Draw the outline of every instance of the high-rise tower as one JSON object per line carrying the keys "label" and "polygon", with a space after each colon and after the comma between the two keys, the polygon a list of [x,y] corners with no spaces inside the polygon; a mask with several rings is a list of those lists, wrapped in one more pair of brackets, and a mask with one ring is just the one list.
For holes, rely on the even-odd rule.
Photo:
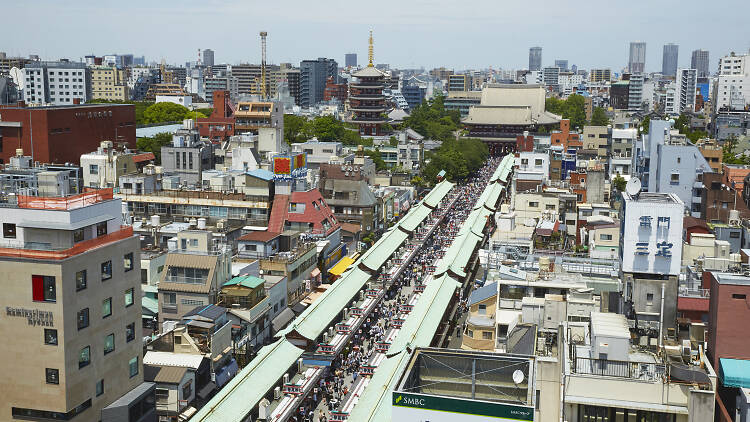
{"label": "high-rise tower", "polygon": [[268,97],[267,83],[266,68],[266,43],[267,31],[260,31],[261,43],[262,54],[261,67],[261,99],[266,100]]}

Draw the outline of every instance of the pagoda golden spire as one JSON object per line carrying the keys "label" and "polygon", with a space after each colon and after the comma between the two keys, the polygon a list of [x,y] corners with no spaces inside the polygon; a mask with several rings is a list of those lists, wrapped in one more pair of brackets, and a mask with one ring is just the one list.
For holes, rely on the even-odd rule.
{"label": "pagoda golden spire", "polygon": [[369,42],[368,53],[369,62],[368,67],[372,67],[374,66],[373,62],[374,56],[374,52],[373,41],[372,30],[370,30]]}

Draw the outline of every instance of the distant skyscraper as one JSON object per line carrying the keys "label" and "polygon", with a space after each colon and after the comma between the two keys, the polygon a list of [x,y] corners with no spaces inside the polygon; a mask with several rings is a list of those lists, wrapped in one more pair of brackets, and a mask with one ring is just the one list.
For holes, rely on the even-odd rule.
{"label": "distant skyscraper", "polygon": [[556,61],[555,59],[555,67],[561,68],[560,69],[560,71],[567,71],[568,69],[568,60],[557,59]]}
{"label": "distant skyscraper", "polygon": [[631,73],[643,73],[645,69],[646,46],[646,42],[630,42],[630,50],[628,66],[628,71]]}
{"label": "distant skyscraper", "polygon": [[214,51],[210,49],[204,49],[202,53],[202,60],[204,65],[210,67],[214,65]]}
{"label": "distant skyscraper", "polygon": [[677,70],[678,62],[678,45],[671,43],[664,45],[663,49],[663,53],[662,74],[666,76],[675,76]]}
{"label": "distant skyscraper", "polygon": [[691,68],[697,70],[697,77],[705,77],[709,76],[709,51],[700,49],[692,51],[691,64]]}
{"label": "distant skyscraper", "polygon": [[542,47],[532,47],[529,51],[529,71],[537,71],[541,70],[542,62]]}
{"label": "distant skyscraper", "polygon": [[357,54],[355,53],[348,53],[346,54],[345,55],[345,67],[356,67],[357,65]]}

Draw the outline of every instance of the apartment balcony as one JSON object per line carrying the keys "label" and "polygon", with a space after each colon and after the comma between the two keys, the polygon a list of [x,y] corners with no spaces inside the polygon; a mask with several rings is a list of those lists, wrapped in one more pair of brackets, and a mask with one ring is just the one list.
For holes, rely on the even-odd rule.
{"label": "apartment balcony", "polygon": [[28,243],[21,245],[16,245],[8,243],[4,244],[0,244],[0,256],[31,259],[50,260],[63,260],[89,251],[117,241],[125,239],[133,236],[133,228],[130,226],[121,226],[120,230],[98,237],[76,243],[73,247],[64,249],[57,249],[42,243]]}

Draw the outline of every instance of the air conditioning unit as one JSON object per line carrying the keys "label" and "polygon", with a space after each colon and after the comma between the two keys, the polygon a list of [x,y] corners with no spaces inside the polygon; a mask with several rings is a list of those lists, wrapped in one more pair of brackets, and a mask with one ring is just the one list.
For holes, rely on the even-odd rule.
{"label": "air conditioning unit", "polygon": [[281,397],[281,390],[278,386],[274,388],[274,398],[275,400],[279,400]]}
{"label": "air conditioning unit", "polygon": [[288,384],[289,382],[289,374],[287,373],[286,372],[283,376],[283,382],[284,384]]}

